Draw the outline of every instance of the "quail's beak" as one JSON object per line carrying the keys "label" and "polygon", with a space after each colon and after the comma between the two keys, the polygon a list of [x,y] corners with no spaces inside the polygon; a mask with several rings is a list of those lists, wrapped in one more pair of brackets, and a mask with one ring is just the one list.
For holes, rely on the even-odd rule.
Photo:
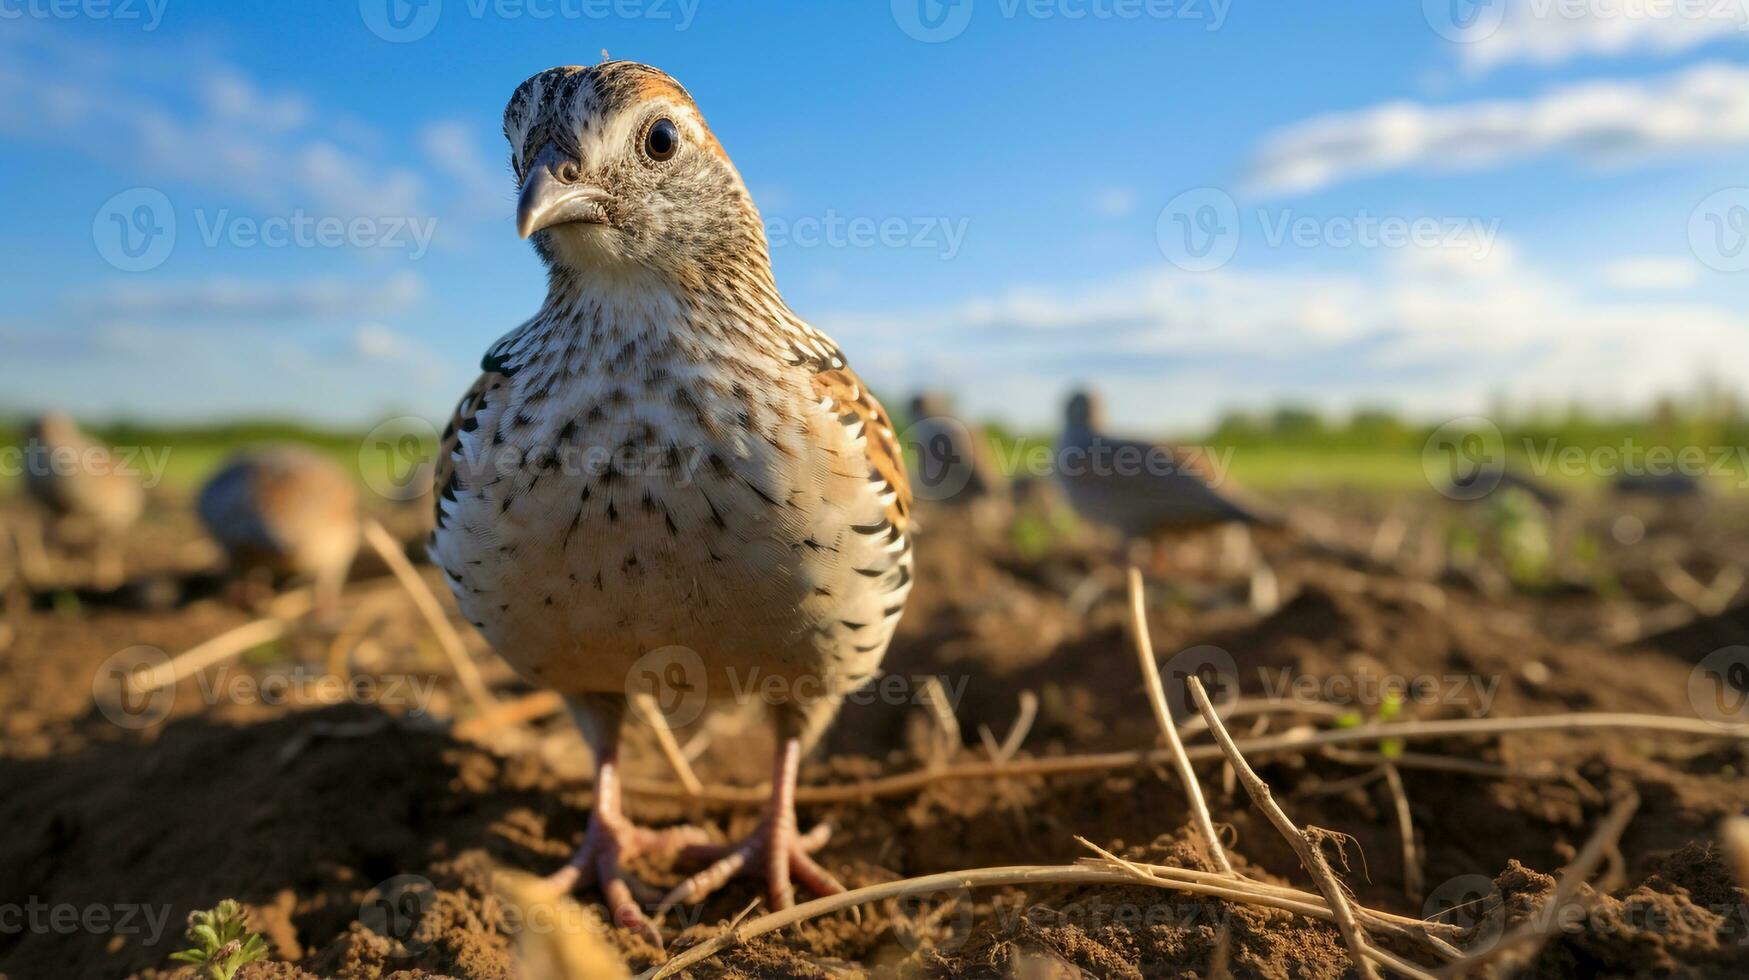
{"label": "quail's beak", "polygon": [[520,192],[517,214],[517,229],[520,237],[526,239],[535,232],[565,223],[607,223],[607,213],[604,205],[610,198],[604,190],[581,182],[582,167],[549,143],[539,151],[530,165]]}

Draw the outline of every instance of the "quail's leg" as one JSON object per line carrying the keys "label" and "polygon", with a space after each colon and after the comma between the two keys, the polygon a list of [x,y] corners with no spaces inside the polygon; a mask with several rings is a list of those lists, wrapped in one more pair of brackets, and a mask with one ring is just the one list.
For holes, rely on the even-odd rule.
{"label": "quail's leg", "polygon": [[655,902],[659,892],[625,872],[624,862],[641,854],[667,851],[709,840],[700,828],[687,827],[653,830],[634,825],[622,811],[617,753],[625,702],[623,696],[586,695],[568,699],[568,706],[596,760],[595,796],[584,840],[568,864],[545,879],[550,887],[561,894],[592,885],[599,887],[614,921],[621,926],[639,932],[657,946],[662,946],[660,934],[639,903]]}
{"label": "quail's leg", "polygon": [[794,905],[794,881],[799,881],[819,896],[841,893],[846,888],[810,856],[830,839],[830,826],[822,824],[805,834],[798,834],[795,810],[795,792],[804,735],[781,719],[787,712],[780,711],[780,740],[774,762],[771,799],[762,822],[748,838],[738,844],[691,846],[682,851],[682,858],[715,862],[679,885],[663,898],[657,915],[676,905],[698,903],[736,876],[755,875],[766,878],[770,905],[775,910]]}

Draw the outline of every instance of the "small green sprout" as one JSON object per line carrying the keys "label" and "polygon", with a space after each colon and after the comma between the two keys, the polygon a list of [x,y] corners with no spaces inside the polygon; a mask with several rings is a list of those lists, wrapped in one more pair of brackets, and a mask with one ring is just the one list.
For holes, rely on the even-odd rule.
{"label": "small green sprout", "polygon": [[[1394,691],[1385,695],[1372,719],[1376,723],[1387,724],[1397,719],[1401,714],[1404,702],[1400,693]],[[1360,711],[1347,711],[1337,716],[1335,720],[1336,727],[1343,729],[1358,728],[1368,720]],[[1389,758],[1399,758],[1404,749],[1403,739],[1398,738],[1385,738],[1379,742],[1379,752]]]}
{"label": "small green sprout", "polygon": [[196,948],[173,953],[170,959],[203,967],[210,980],[232,980],[244,965],[266,959],[269,954],[267,945],[260,935],[248,931],[244,911],[239,903],[231,899],[222,900],[213,910],[191,912],[185,936]]}

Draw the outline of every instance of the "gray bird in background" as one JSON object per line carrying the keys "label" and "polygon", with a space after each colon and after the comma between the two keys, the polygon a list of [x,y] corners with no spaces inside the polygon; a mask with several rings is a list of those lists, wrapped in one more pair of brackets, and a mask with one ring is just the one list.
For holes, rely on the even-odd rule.
{"label": "gray bird in background", "polygon": [[1253,501],[1225,480],[1209,457],[1166,446],[1104,435],[1104,411],[1096,395],[1077,391],[1067,403],[1065,428],[1056,449],[1056,475],[1074,509],[1086,520],[1114,528],[1129,540],[1147,540],[1163,533],[1197,530],[1223,524],[1272,525],[1280,522],[1269,509]]}
{"label": "gray bird in background", "polygon": [[25,463],[27,492],[53,515],[58,538],[68,531],[88,536],[94,545],[97,585],[108,588],[119,584],[124,574],[121,539],[142,513],[145,501],[144,487],[130,466],[124,464],[110,448],[84,434],[72,418],[61,412],[48,412],[33,419],[28,427]]}
{"label": "gray bird in background", "polygon": [[198,511],[204,524],[229,557],[232,571],[245,585],[266,580],[299,579],[314,584],[317,615],[332,615],[360,541],[360,509],[357,489],[351,477],[332,459],[308,448],[290,445],[252,448],[237,452],[207,481],[199,496]]}

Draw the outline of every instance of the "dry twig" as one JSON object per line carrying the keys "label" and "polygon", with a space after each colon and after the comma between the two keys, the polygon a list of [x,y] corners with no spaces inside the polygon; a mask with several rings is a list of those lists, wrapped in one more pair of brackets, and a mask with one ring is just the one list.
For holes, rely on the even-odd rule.
{"label": "dry twig", "polygon": [[1727,864],[1733,871],[1741,887],[1749,890],[1749,817],[1735,816],[1726,819],[1721,826],[1719,834],[1721,845]]}
{"label": "dry twig", "polygon": [[1176,769],[1184,788],[1193,817],[1215,864],[1221,871],[1231,874],[1233,870],[1215,829],[1200,787],[1166,702],[1162,679],[1155,659],[1147,623],[1142,576],[1135,567],[1128,570],[1128,587],[1131,632],[1157,723],[1165,737]]}
{"label": "dry twig", "polygon": [[1416,841],[1411,809],[1399,769],[1392,761],[1386,761],[1379,767],[1393,801],[1396,821],[1400,837],[1403,863],[1403,880],[1406,896],[1413,903],[1422,902],[1424,895],[1424,875]]}
{"label": "dry twig", "polygon": [[1252,769],[1217,716],[1200,681],[1193,676],[1185,679],[1192,696],[1209,725],[1211,731],[1252,799],[1293,847],[1328,903],[1338,928],[1350,950],[1354,967],[1364,980],[1378,980],[1379,975],[1357,924],[1344,889],[1326,862],[1316,840],[1307,832],[1300,831],[1274,801],[1269,787]]}
{"label": "dry twig", "polygon": [[[249,650],[282,637],[290,627],[290,617],[270,616],[241,625],[211,638],[146,672],[130,676],[127,683],[131,692],[137,695],[171,686],[196,673],[240,655]],[[296,615],[311,608],[311,595],[306,591],[281,596],[283,600],[297,595],[302,601],[302,608]]]}
{"label": "dry twig", "polygon": [[[820,916],[881,900],[934,893],[953,893],[974,888],[1062,883],[1126,885],[1138,883],[1137,872],[1124,867],[1120,865],[1022,866],[986,868],[936,874],[873,885],[825,897],[732,925],[714,938],[683,951],[658,968],[641,975],[639,980],[659,980],[697,965],[732,945]],[[1147,876],[1148,866],[1131,865],[1142,873],[1146,884],[1191,894],[1275,908],[1328,921],[1332,912],[1314,896],[1304,893],[1306,901],[1297,901],[1281,893],[1292,890],[1243,879],[1202,872],[1206,881]],[[1428,977],[1425,972],[1371,947],[1368,954],[1413,977]],[[1418,927],[1416,920],[1402,920]]]}
{"label": "dry twig", "polygon": [[[1613,729],[1658,732],[1749,742],[1749,725],[1726,729],[1698,718],[1628,713],[1565,713],[1514,718],[1473,718],[1394,723],[1303,733],[1290,733],[1238,741],[1239,748],[1249,756],[1301,754],[1326,748],[1389,739],[1408,741],[1545,731]],[[910,794],[939,782],[1062,775],[1123,770],[1169,764],[1173,757],[1169,748],[1012,760],[1000,764],[978,761],[836,785],[798,787],[796,802],[808,804],[859,802],[880,797]],[[653,781],[624,780],[625,792],[653,798],[691,799],[720,805],[761,806],[769,799],[769,786],[736,787],[708,786],[695,798],[678,785]],[[1184,749],[1191,762],[1223,758],[1222,750],[1216,745],[1192,745]],[[1412,754],[1396,759],[1401,768],[1415,768]],[[1449,768],[1448,759],[1435,768]]]}
{"label": "dry twig", "polygon": [[703,785],[694,772],[668,724],[666,716],[662,713],[653,694],[646,692],[639,692],[631,695],[630,702],[634,710],[654,731],[660,749],[677,777],[690,795],[696,796],[703,791]]}
{"label": "dry twig", "polygon": [[490,708],[498,703],[467,651],[460,636],[451,624],[439,601],[408,560],[400,545],[379,522],[372,519],[365,521],[363,528],[365,538],[380,555],[404,588],[436,637],[460,684],[474,702],[482,708]]}
{"label": "dry twig", "polygon": [[1037,695],[1032,690],[1022,690],[1019,695],[1019,704],[1017,716],[1005,738],[998,744],[987,725],[979,725],[980,738],[993,761],[1000,763],[1010,760],[1019,749],[1037,717],[1039,702]]}

